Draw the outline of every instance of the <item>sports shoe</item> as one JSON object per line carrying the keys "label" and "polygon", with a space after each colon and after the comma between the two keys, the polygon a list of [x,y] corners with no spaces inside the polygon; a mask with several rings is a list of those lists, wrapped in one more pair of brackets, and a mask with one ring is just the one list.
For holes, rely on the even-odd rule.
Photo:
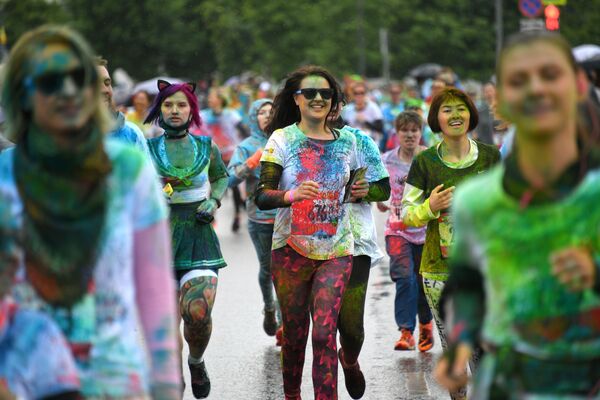
{"label": "sports shoe", "polygon": [[188,364],[190,371],[192,391],[195,398],[198,399],[202,399],[208,397],[211,389],[210,379],[206,370],[204,360],[200,364]]}
{"label": "sports shoe", "polygon": [[263,312],[264,316],[263,323],[263,328],[265,332],[268,336],[274,336],[276,333],[278,327],[276,317],[276,311],[274,310],[264,310]]}
{"label": "sports shoe", "polygon": [[401,329],[401,336],[395,344],[394,349],[397,350],[403,351],[408,350],[414,350],[415,348],[415,343],[414,338],[410,330],[406,329]]}
{"label": "sports shoe", "polygon": [[344,373],[345,383],[346,388],[349,394],[352,399],[360,399],[364,394],[366,388],[366,384],[364,376],[360,368],[358,361],[351,365],[346,364],[343,357],[343,349],[339,348],[338,357]]}
{"label": "sports shoe", "polygon": [[430,322],[426,324],[419,324],[419,339],[418,348],[420,352],[425,352],[429,350],[433,347],[434,342],[433,329],[433,324],[430,320]]}
{"label": "sports shoe", "polygon": [[281,325],[277,330],[275,334],[276,340],[276,346],[282,346],[283,338],[283,328]]}

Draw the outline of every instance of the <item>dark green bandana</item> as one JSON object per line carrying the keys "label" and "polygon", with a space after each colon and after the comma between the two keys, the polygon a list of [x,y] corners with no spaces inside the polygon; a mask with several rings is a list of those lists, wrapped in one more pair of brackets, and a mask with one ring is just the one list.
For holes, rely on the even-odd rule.
{"label": "dark green bandana", "polygon": [[77,302],[89,289],[103,231],[107,204],[107,177],[111,170],[111,164],[104,150],[102,132],[91,129],[73,133],[68,144],[59,144],[49,135],[40,131],[37,127],[31,125],[27,133],[17,145],[14,160],[15,179],[24,207],[23,228],[26,272],[29,281],[45,301],[57,306],[69,306]]}

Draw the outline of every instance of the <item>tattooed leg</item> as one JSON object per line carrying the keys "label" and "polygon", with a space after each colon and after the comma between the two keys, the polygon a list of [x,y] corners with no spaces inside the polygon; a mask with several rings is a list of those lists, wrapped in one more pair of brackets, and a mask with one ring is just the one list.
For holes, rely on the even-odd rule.
{"label": "tattooed leg", "polygon": [[197,359],[202,357],[209,342],[212,330],[212,323],[211,314],[216,294],[218,279],[216,276],[198,276],[184,282],[181,287],[179,303],[181,316],[184,321],[184,336],[189,348],[190,356]]}

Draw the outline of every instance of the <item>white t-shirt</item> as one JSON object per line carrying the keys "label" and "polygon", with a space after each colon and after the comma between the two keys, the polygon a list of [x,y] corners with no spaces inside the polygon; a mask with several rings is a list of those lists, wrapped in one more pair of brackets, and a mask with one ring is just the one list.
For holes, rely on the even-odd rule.
{"label": "white t-shirt", "polygon": [[[377,244],[377,235],[372,212],[372,207],[370,203],[363,202],[359,203],[351,203],[350,206],[351,211],[350,218],[352,230],[354,237],[354,256],[366,255],[371,258],[371,265],[375,265],[384,255]],[[357,163],[358,167],[367,167],[366,180],[369,182],[375,182],[390,176],[382,162],[379,150],[374,141],[368,136],[359,130],[349,127],[344,127],[344,130],[348,130],[355,135],[357,142]]]}

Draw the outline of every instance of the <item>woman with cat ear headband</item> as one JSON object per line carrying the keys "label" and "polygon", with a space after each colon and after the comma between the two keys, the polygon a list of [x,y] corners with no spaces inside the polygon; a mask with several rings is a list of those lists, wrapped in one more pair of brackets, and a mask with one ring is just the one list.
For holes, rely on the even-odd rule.
{"label": "woman with cat ear headband", "polygon": [[159,92],[144,123],[155,122],[165,131],[163,135],[148,141],[151,156],[164,185],[163,189],[171,210],[170,216],[175,275],[178,286],[180,315],[184,322],[184,336],[189,348],[188,365],[190,370],[192,391],[196,398],[208,397],[211,388],[203,357],[211,336],[212,326],[211,314],[218,285],[218,270],[226,265],[221,253],[219,241],[211,224],[228,184],[228,175],[219,150],[209,137],[192,136],[188,130],[191,125],[201,126],[197,100],[194,94],[195,83],[173,84],[159,79],[158,84]]}

